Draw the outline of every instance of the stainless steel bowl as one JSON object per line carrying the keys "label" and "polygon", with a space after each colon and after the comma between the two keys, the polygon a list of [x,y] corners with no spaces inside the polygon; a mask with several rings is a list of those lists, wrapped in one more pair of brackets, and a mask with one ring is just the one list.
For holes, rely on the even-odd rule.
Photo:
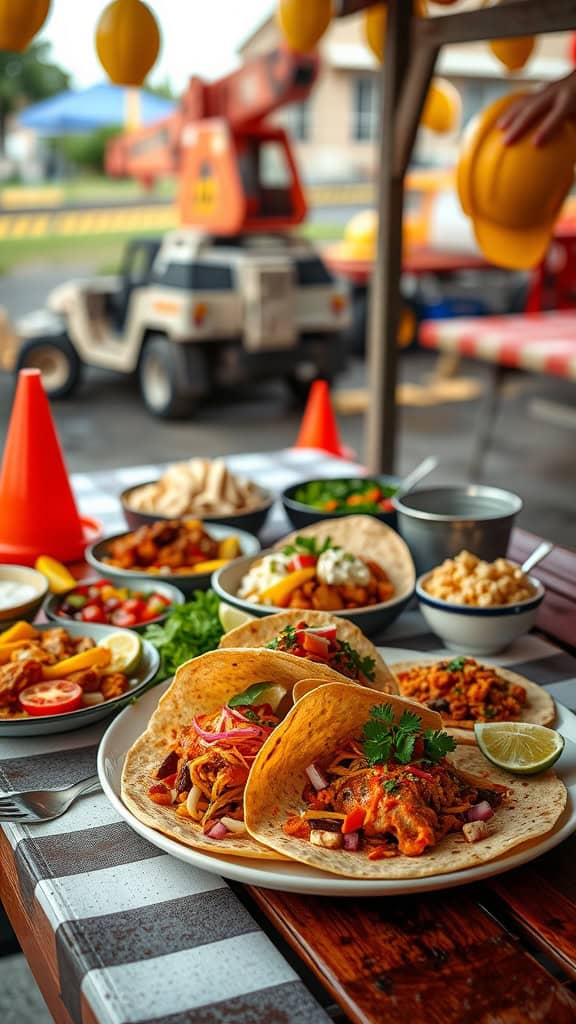
{"label": "stainless steel bowl", "polygon": [[465,549],[488,561],[506,555],[511,531],[515,520],[523,505],[522,499],[514,493],[490,486],[472,484],[467,486],[447,486],[416,490],[400,498],[391,498],[397,512],[398,530],[410,549],[419,575]]}

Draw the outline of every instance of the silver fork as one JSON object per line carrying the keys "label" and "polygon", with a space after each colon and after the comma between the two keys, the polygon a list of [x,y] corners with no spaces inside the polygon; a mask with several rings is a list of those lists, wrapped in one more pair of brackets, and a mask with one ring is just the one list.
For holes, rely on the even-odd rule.
{"label": "silver fork", "polygon": [[66,788],[59,790],[45,790],[11,793],[0,796],[0,824],[7,822],[17,822],[25,824],[51,820],[61,816],[79,796],[100,787],[100,782],[97,775],[93,775]]}

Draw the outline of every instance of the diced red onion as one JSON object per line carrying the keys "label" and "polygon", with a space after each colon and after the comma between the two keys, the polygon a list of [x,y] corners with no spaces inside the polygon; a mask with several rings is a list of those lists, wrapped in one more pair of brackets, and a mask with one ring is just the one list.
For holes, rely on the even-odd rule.
{"label": "diced red onion", "polygon": [[343,834],[343,848],[348,851],[354,852],[358,850],[359,846],[359,840],[360,838],[358,830],[354,832]]}
{"label": "diced red onion", "polygon": [[314,788],[318,791],[328,787],[329,783],[321,771],[314,762],[305,769],[308,778]]}
{"label": "diced red onion", "polygon": [[208,837],[215,839],[221,839],[228,835],[228,830],[222,822],[218,821],[213,825],[207,833]]}
{"label": "diced red onion", "polygon": [[467,820],[471,822],[474,821],[488,821],[494,816],[494,812],[488,801],[484,800],[469,809],[467,813]]}
{"label": "diced red onion", "polygon": [[239,833],[246,833],[246,827],[244,821],[232,818],[227,816],[222,816],[221,822],[229,832]]}
{"label": "diced red onion", "polygon": [[219,732],[213,732],[205,730],[199,725],[196,717],[193,721],[193,726],[197,735],[206,740],[212,742],[217,742],[241,739],[259,738],[263,735],[267,735],[270,730],[266,730],[259,726],[252,726],[246,729],[236,729]]}

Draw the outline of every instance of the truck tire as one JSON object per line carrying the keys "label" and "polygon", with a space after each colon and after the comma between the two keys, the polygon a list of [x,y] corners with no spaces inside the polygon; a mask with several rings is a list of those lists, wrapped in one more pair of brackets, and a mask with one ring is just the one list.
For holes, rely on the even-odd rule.
{"label": "truck tire", "polygon": [[208,389],[206,363],[204,354],[200,348],[192,344],[175,344],[163,335],[151,335],[144,344],[139,363],[139,380],[142,397],[147,410],[153,415],[165,419],[185,418],[192,414],[197,400],[205,395]]}
{"label": "truck tire", "polygon": [[80,378],[80,360],[68,337],[63,335],[55,337],[37,338],[24,343],[19,351],[16,366],[16,371],[27,368],[40,368],[44,389],[50,399],[60,399],[69,395],[77,388]]}

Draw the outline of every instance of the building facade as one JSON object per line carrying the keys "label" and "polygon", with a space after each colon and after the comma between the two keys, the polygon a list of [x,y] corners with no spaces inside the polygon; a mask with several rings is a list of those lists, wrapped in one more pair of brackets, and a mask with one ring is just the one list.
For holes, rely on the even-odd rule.
{"label": "building facade", "polygon": [[[379,81],[376,61],[364,40],[362,16],[334,20],[320,43],[322,67],[319,78],[307,102],[279,111],[275,118],[290,130],[303,179],[309,184],[372,180],[376,169],[379,122]],[[568,34],[559,33],[537,39],[535,51],[525,71],[509,76],[486,44],[476,43],[444,48],[436,73],[449,79],[458,88],[462,101],[462,128],[479,111],[494,99],[518,85],[541,83],[566,74],[573,68],[569,58],[570,40]],[[452,166],[457,158],[459,131],[441,137],[421,128],[414,153],[414,163],[419,166]],[[274,17],[270,17],[249,36],[240,49],[242,59],[268,52],[278,43],[280,36]]]}

